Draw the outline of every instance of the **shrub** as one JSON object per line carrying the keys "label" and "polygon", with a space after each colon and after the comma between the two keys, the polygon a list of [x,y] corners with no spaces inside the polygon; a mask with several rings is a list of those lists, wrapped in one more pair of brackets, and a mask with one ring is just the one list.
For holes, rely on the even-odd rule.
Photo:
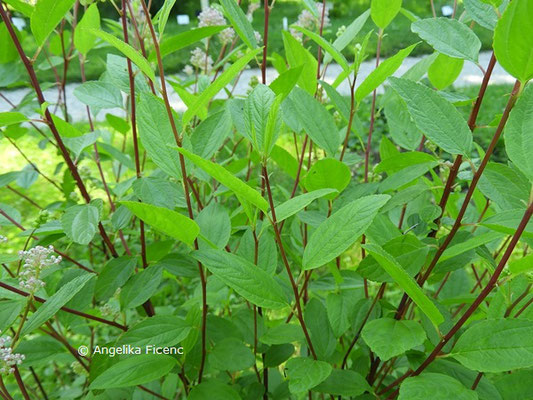
{"label": "shrub", "polygon": [[[8,167],[0,176],[1,274],[0,287],[0,394],[2,398],[169,399],[296,399],[307,398],[492,399],[529,398],[533,364],[532,265],[533,161],[532,110],[533,1],[465,1],[465,16],[417,19],[403,9],[401,0],[376,0],[336,37],[323,31],[329,20],[322,3],[303,2],[306,8],[298,22],[282,34],[284,54],[269,52],[269,18],[278,8],[263,10],[265,29],[257,33],[250,22],[257,7],[224,0],[201,13],[198,28],[171,35],[166,23],[175,1],[164,1],[152,18],[145,1],[113,3],[121,18],[101,26],[100,3],[40,0],[35,4],[0,0],[3,88],[25,79],[32,91],[10,111],[0,113],[3,158],[11,165],[24,159],[25,168]],[[418,39],[384,60],[379,57],[391,23],[401,13],[413,19],[409,28],[433,51],[400,76],[393,76],[419,44]],[[479,86],[460,92],[451,89],[465,62],[477,63],[482,43],[470,26],[478,24],[494,32],[493,53]],[[70,62],[79,60],[81,84],[72,93],[83,106],[87,122],[72,120],[66,80]],[[487,102],[488,87],[496,60],[516,81],[513,87],[496,87],[506,104]],[[186,76],[168,77],[163,61],[184,48],[192,54]],[[57,101],[42,92],[50,85],[36,77],[38,54],[46,57],[56,77]],[[89,51],[103,53],[106,71],[96,80],[88,80],[84,68]],[[233,93],[246,66],[257,66],[260,76],[251,80],[245,97]],[[377,52],[376,68],[364,80],[358,76],[363,59]],[[31,34],[16,31],[12,21],[14,12],[30,17]],[[335,82],[324,82],[325,70],[335,62],[340,72]],[[20,42],[33,39],[39,49],[28,55]],[[375,31],[358,40],[364,25],[372,23]],[[179,110],[169,92],[173,88],[185,106]],[[348,98],[338,92],[343,80],[350,86]],[[349,47],[354,62],[342,55]],[[275,80],[267,61],[278,71]],[[376,50],[368,42],[376,34]]]}

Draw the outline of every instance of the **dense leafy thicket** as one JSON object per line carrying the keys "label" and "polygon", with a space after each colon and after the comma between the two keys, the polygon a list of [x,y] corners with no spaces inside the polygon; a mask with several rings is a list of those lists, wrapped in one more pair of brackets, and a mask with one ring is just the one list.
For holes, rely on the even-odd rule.
{"label": "dense leafy thicket", "polygon": [[[0,397],[7,399],[276,399],[330,398],[523,400],[532,398],[533,360],[532,254],[533,236],[533,85],[533,0],[464,0],[465,13],[421,19],[397,0],[372,0],[371,7],[333,37],[323,33],[329,17],[324,3],[304,0],[298,22],[282,33],[284,53],[269,52],[270,15],[276,12],[275,2],[251,3],[223,0],[202,12],[197,28],[172,36],[166,24],[176,0],[165,0],[157,11],[143,0],[113,2],[118,20],[101,20],[98,2],[69,0],[0,0],[0,87],[7,88],[26,80],[29,91],[20,104],[11,104],[8,91],[0,94],[13,110],[0,113],[2,168],[0,176],[0,288]],[[393,19],[409,18],[411,31],[420,38],[384,60],[379,55]],[[485,102],[496,62],[517,80],[507,92],[503,109]],[[73,121],[66,88],[68,69],[75,58],[81,64],[80,84],[72,94],[85,106],[86,121]],[[465,62],[479,65],[484,77],[473,97],[452,90]],[[183,48],[191,52],[187,75],[165,76],[163,60]],[[477,25],[494,32],[493,53],[488,65],[478,64],[481,41],[472,29]],[[86,80],[85,67],[93,50],[106,51],[105,71],[98,80]],[[397,71],[421,41],[435,50],[400,76]],[[246,96],[233,94],[246,67],[259,67]],[[39,81],[35,60],[44,54],[57,82]],[[375,69],[364,79],[357,76],[364,58],[377,53]],[[264,8],[264,30],[256,32],[250,22],[259,6]],[[341,73],[333,83],[324,81],[326,69],[334,63]],[[29,20],[29,31],[19,32],[12,21],[15,16]],[[29,37],[38,45],[35,54],[27,54],[22,42]],[[494,111],[485,127],[478,121],[481,108]],[[373,22],[374,30],[358,41],[362,27]],[[338,90],[345,81],[351,93],[345,98]],[[15,159],[27,163],[23,169],[10,168]],[[43,94],[50,87],[57,89],[57,98]],[[369,39],[376,34],[377,48],[369,48]],[[174,91],[185,106],[176,108]],[[353,63],[344,56],[348,48],[354,56]]]}

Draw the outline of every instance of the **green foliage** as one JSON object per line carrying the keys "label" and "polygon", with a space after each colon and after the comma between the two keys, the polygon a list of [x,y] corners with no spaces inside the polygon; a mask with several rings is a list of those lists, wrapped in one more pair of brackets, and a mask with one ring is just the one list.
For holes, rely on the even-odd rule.
{"label": "green foliage", "polygon": [[[531,68],[530,1],[467,0],[458,3],[452,18],[433,17],[430,2],[365,0],[336,1],[322,14],[322,2],[271,2],[266,28],[263,4],[223,0],[193,19],[191,26],[178,26],[172,14],[184,11],[182,2],[155,0],[146,16],[141,2],[127,3],[125,29],[112,3],[41,0],[35,6],[19,0],[2,1],[0,32],[0,149],[3,163],[0,169],[0,306],[2,398],[29,398],[116,399],[299,399],[306,398],[493,399],[530,399],[532,360],[532,212]],[[495,79],[479,50],[494,47],[497,62],[519,81],[514,85],[484,86]],[[485,75],[482,85],[464,86],[461,70],[474,62]],[[28,29],[11,29],[11,16],[30,18]],[[279,29],[283,16],[289,19],[290,30]],[[81,82],[73,91],[67,84],[73,77]],[[7,90],[26,85],[24,92]],[[331,71],[339,72],[331,83]]]}

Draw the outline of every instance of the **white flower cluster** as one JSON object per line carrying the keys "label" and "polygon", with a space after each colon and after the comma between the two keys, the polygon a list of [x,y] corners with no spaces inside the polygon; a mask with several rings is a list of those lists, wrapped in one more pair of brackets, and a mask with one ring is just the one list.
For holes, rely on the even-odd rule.
{"label": "white flower cluster", "polygon": [[6,374],[14,372],[14,366],[20,365],[25,358],[23,354],[13,353],[12,347],[10,347],[12,339],[10,336],[2,336],[0,339],[0,374]]}
{"label": "white flower cluster", "polygon": [[215,26],[219,26],[226,25],[226,21],[222,13],[218,10],[212,7],[208,7],[200,13],[198,17],[199,19],[199,27]]}
{"label": "white flower cluster", "polygon": [[249,2],[247,13],[246,15],[249,21],[252,22],[253,17],[253,13],[258,9],[260,8],[260,3],[258,2],[251,2],[250,4]]}
{"label": "white flower cluster", "polygon": [[191,56],[190,63],[201,71],[207,74],[210,72],[213,66],[213,61],[211,57],[207,53],[198,47],[191,51]]}
{"label": "white flower cluster", "polygon": [[[316,6],[318,13],[318,18],[313,15],[310,11],[304,10],[299,14],[297,22],[293,25],[304,28],[311,31],[315,31],[319,30],[321,24],[323,8],[323,3],[317,1]],[[293,36],[298,40],[302,40],[304,34],[292,28],[291,27],[290,31]],[[324,12],[324,27],[330,26],[329,12],[327,7]]]}
{"label": "white flower cluster", "polygon": [[6,239],[8,238],[2,235],[0,235],[0,243],[4,243],[7,242],[8,239]]}
{"label": "white flower cluster", "polygon": [[233,28],[227,28],[223,30],[222,30],[219,35],[219,38],[223,45],[224,44],[228,44],[232,42],[234,40],[235,36],[235,32]]}
{"label": "white flower cluster", "polygon": [[42,269],[52,265],[60,263],[62,260],[62,256],[54,256],[50,254],[54,251],[52,246],[47,247],[37,246],[36,247],[26,251],[20,251],[19,256],[23,262],[22,270],[19,275],[19,283],[22,288],[26,289],[31,293],[35,293],[39,288],[44,287],[45,283],[39,279]]}

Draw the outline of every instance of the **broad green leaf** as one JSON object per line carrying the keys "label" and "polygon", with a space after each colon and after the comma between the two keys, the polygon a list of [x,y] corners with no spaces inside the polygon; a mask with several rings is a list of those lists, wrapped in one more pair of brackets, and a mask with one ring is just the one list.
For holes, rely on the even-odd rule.
{"label": "broad green leaf", "polygon": [[274,238],[274,234],[270,231],[264,232],[271,225],[266,221],[264,221],[259,234],[255,233],[258,239],[257,256],[256,260],[256,243],[253,232],[251,227],[249,227],[241,238],[236,254],[253,263],[271,275],[275,275],[278,265],[277,245]]}
{"label": "broad green leaf", "polygon": [[371,17],[374,23],[380,28],[384,30],[392,21],[396,16],[400,10],[402,5],[402,0],[371,0]]}
{"label": "broad green leaf", "polygon": [[326,196],[329,200],[333,199],[347,187],[351,179],[351,172],[348,166],[342,162],[332,158],[327,158],[315,162],[304,178],[303,181],[305,188],[310,192],[322,189],[333,189],[337,191]]}
{"label": "broad green leaf", "polygon": [[479,190],[488,198],[504,210],[524,208],[528,205],[531,189],[531,184],[519,173],[514,169],[504,164],[490,162],[487,166],[479,181]]}
{"label": "broad green leaf", "polygon": [[79,205],[73,206],[67,209],[61,218],[61,225],[67,236],[74,242],[85,245],[89,244],[98,230],[99,216],[98,208],[93,205],[87,204],[83,205]]}
{"label": "broad green leaf", "polygon": [[269,345],[277,345],[287,343],[303,341],[304,337],[301,327],[295,324],[289,324],[283,323],[279,325],[268,329],[259,339],[262,342]]}
{"label": "broad green leaf", "polygon": [[412,152],[408,152],[398,153],[387,158],[382,158],[382,160],[375,168],[375,172],[379,173],[384,172],[391,175],[408,167],[415,165],[438,161],[436,157],[430,154],[418,151],[414,151]]}
{"label": "broad green leaf", "polygon": [[337,369],[333,369],[328,378],[311,390],[314,392],[325,393],[335,395],[349,397],[356,397],[371,389],[364,377],[358,373],[351,370]]}
{"label": "broad green leaf", "polygon": [[98,9],[97,4],[93,2],[86,10],[82,18],[76,26],[73,40],[76,48],[80,53],[86,56],[89,51],[95,47],[95,36],[85,30],[89,28],[96,29],[100,29],[100,15]]}
{"label": "broad green leaf", "polygon": [[489,243],[502,237],[501,233],[495,232],[488,232],[473,237],[463,242],[448,247],[444,252],[438,261],[443,262],[454,257],[463,253],[470,250],[475,249],[485,244]]}
{"label": "broad green leaf", "polygon": [[432,141],[444,150],[452,154],[461,154],[468,157],[472,143],[472,134],[466,122],[454,106],[443,98],[437,93],[426,86],[404,79],[391,77],[389,80],[393,88],[406,102],[409,112],[418,128]]}
{"label": "broad green leaf", "polygon": [[419,20],[415,22],[411,25],[411,30],[417,34],[437,51],[451,57],[466,59],[477,63],[480,47],[481,49],[481,42],[474,32],[464,24],[455,19],[441,17],[439,18],[431,18]]}
{"label": "broad green leaf", "polygon": [[168,355],[145,354],[135,355],[126,359],[121,360],[98,375],[90,385],[90,390],[101,389],[106,389],[126,387],[140,385],[153,381],[168,374],[177,364],[177,360],[173,357]]}
{"label": "broad green leaf", "polygon": [[[480,224],[496,231],[512,235],[514,234],[522,219],[524,214],[524,208],[518,208],[520,209],[508,210],[499,212],[485,219]],[[524,229],[523,236],[527,238],[533,238],[533,222],[531,219]]]}
{"label": "broad green leaf", "polygon": [[[163,57],[179,50],[187,47],[203,39],[218,33],[227,27],[225,26],[210,26],[206,27],[201,27],[177,34],[164,40],[160,44],[160,49],[161,57]],[[156,55],[155,51],[149,54],[148,59],[150,61],[156,61]]]}
{"label": "broad green leaf", "polygon": [[42,46],[44,42],[63,18],[66,16],[67,12],[71,9],[75,2],[75,0],[39,0],[36,4],[30,20],[31,30],[38,46]]}
{"label": "broad green leaf", "polygon": [[157,290],[162,278],[162,268],[157,265],[153,265],[132,276],[122,288],[120,292],[120,301],[121,309],[124,310],[131,308],[137,307],[145,303]]}
{"label": "broad green leaf", "polygon": [[14,124],[17,124],[28,120],[28,118],[23,114],[19,112],[1,112],[0,115],[0,126],[6,126]]}
{"label": "broad green leaf", "polygon": [[242,200],[244,200],[254,205],[264,212],[268,211],[268,203],[257,191],[249,186],[241,180],[237,178],[230,172],[222,166],[200,157],[182,148],[177,148],[177,150],[209,175],[232,191]]}
{"label": "broad green leaf", "polygon": [[277,221],[280,222],[288,218],[302,210],[310,204],[317,199],[337,192],[337,189],[326,188],[328,189],[320,189],[311,191],[311,192],[300,195],[288,200],[285,202],[275,207]]}
{"label": "broad green leaf", "polygon": [[518,0],[510,2],[502,17],[498,22],[495,29],[493,46],[495,55],[500,65],[513,76],[524,83],[533,78],[533,29],[531,29],[531,22],[533,19],[533,5],[530,0]]}
{"label": "broad green leaf", "polygon": [[381,266],[405,292],[428,318],[429,318],[436,327],[444,321],[444,318],[440,312],[430,299],[426,296],[412,277],[408,275],[406,271],[401,266],[394,258],[379,246],[375,244],[367,244],[363,246],[378,262]]}
{"label": "broad green leaf", "polygon": [[234,0],[221,0],[220,2],[224,8],[225,14],[228,19],[231,23],[232,27],[238,35],[249,48],[253,49],[257,48],[257,42],[255,36],[254,30],[250,21],[249,21],[237,2]]}
{"label": "broad green leaf", "polygon": [[144,347],[148,345],[167,347],[176,345],[186,338],[192,328],[189,323],[185,320],[179,317],[171,315],[157,315],[146,319],[135,325],[120,337],[118,344],[120,345],[124,344],[133,346]]}
{"label": "broad green leaf", "polygon": [[199,233],[199,226],[191,219],[175,211],[166,208],[138,202],[130,201],[122,201],[121,204],[125,206],[137,217],[157,230],[175,239],[182,241],[187,244],[192,245]]}
{"label": "broad green leaf", "polygon": [[318,359],[323,360],[328,360],[335,350],[336,344],[336,338],[330,324],[326,308],[322,302],[316,298],[312,298],[306,305],[304,313],[304,319]]}
{"label": "broad green leaf", "polygon": [[95,276],[94,274],[84,274],[75,278],[64,285],[31,315],[23,327],[20,335],[23,336],[32,332],[51,318],[69,301],[82,289],[87,282]]}
{"label": "broad green leaf", "polygon": [[268,308],[275,309],[284,308],[287,304],[285,295],[282,289],[274,279],[264,271],[253,264],[242,258],[233,254],[220,250],[199,250],[194,253],[195,257],[206,266],[209,271],[247,300],[258,306]]}
{"label": "broad green leaf", "polygon": [[530,383],[533,378],[533,371],[529,370],[519,370],[509,374],[502,374],[496,378],[494,383],[497,390],[501,395],[500,399],[504,399],[519,400],[517,399],[525,400],[533,398],[533,388]]}
{"label": "broad green leaf", "polygon": [[489,30],[494,30],[496,26],[498,20],[498,16],[496,12],[494,7],[486,3],[481,0],[464,0],[464,5],[465,9],[470,17],[474,20],[480,25]]}
{"label": "broad green leaf", "polygon": [[459,338],[453,350],[451,355],[467,368],[482,372],[498,373],[523,368],[529,368],[533,366],[533,337],[531,333],[533,329],[533,321],[525,319],[502,319],[498,320],[485,320],[474,324],[465,331]]}
{"label": "broad green leaf", "polygon": [[343,253],[346,250],[363,234],[370,225],[380,209],[391,197],[387,195],[373,195],[362,197],[349,203],[326,219],[313,233],[304,251],[302,265],[304,270],[317,268],[327,263]]}
{"label": "broad green leaf", "polygon": [[135,49],[133,47],[112,35],[100,29],[86,28],[87,32],[103,40],[108,43],[114,47],[122,53],[128,58],[149,78],[154,82],[156,82],[155,75],[148,61]]}
{"label": "broad green leaf", "polygon": [[[268,141],[267,128],[268,122],[275,110],[274,104],[276,101],[276,96],[272,89],[265,85],[259,84],[254,88],[245,101],[244,110],[244,122],[246,129],[246,134],[258,152],[264,153],[268,153],[270,147],[266,142]],[[275,118],[274,124],[277,126],[276,132],[279,132],[279,128],[281,122],[279,118]]]}
{"label": "broad green leaf", "polygon": [[525,257],[514,260],[509,263],[509,272],[514,276],[521,274],[530,274],[533,269],[533,252]]}
{"label": "broad green leaf", "polygon": [[191,136],[191,141],[194,153],[205,159],[210,159],[222,145],[231,132],[233,126],[230,111],[226,106],[225,108],[215,113],[210,115],[205,119],[196,127]]}
{"label": "broad green leaf", "polygon": [[320,148],[324,149],[329,156],[334,156],[337,151],[340,144],[340,137],[334,119],[327,109],[311,95],[304,90],[299,88],[295,88],[284,102],[289,101],[294,109],[298,119],[304,130],[309,136]]}
{"label": "broad green leaf", "polygon": [[341,66],[344,71],[348,71],[350,68],[346,59],[339,50],[336,49],[330,42],[326,41],[323,37],[300,26],[295,25],[292,27],[296,30],[301,32],[307,36],[328,53],[329,53],[334,60]]}
{"label": "broad green leaf", "polygon": [[511,112],[504,131],[505,144],[506,152],[513,163],[519,169],[533,182],[533,148],[533,135],[531,135],[531,126],[533,126],[533,115],[531,111],[533,107],[533,85],[528,85],[522,94]]}
{"label": "broad green leaf", "polygon": [[[340,52],[354,40],[357,35],[361,30],[365,24],[370,14],[370,10],[367,10],[360,15],[349,25],[346,28],[340,36],[336,38],[333,43],[333,47]],[[332,59],[331,54],[327,53],[324,57],[324,64],[328,64]]]}
{"label": "broad green leaf", "polygon": [[158,23],[159,39],[161,42],[170,13],[176,1],[177,0],[165,0],[163,5],[156,15],[158,17],[157,21]]}
{"label": "broad green leaf", "polygon": [[87,81],[74,89],[74,94],[79,101],[97,110],[111,108],[123,108],[123,101],[122,94],[118,88],[101,81]]}
{"label": "broad green leaf", "polygon": [[435,88],[442,90],[454,83],[461,72],[463,67],[464,61],[463,59],[450,57],[444,54],[439,54],[431,65],[428,70],[428,78]]}
{"label": "broad green leaf", "polygon": [[152,176],[150,177],[144,177],[133,181],[132,186],[134,194],[138,197],[141,202],[167,208],[172,210],[176,207],[186,208],[186,203],[182,187],[177,183],[161,178]]}
{"label": "broad green leaf", "polygon": [[[0,64],[10,63],[18,59],[19,55],[16,47],[12,40],[9,32],[5,23],[0,22],[0,42],[2,43],[2,47],[0,47]],[[18,38],[19,35],[17,29],[13,24],[12,26]]]}
{"label": "broad green leaf", "polygon": [[72,151],[77,159],[83,151],[83,150],[92,145],[97,141],[100,136],[100,132],[96,131],[93,131],[78,137],[70,138],[64,138],[63,141],[68,149]]}
{"label": "broad green leaf", "polygon": [[116,291],[119,288],[126,282],[133,272],[137,262],[135,258],[127,256],[121,256],[123,257],[114,258],[107,262],[98,276],[96,283],[94,292],[96,300],[101,301],[108,300]]}
{"label": "broad green leaf", "polygon": [[279,74],[279,76],[268,86],[273,90],[276,95],[281,95],[283,100],[288,96],[294,87],[297,83],[300,77],[303,70],[303,66],[299,66],[294,68],[291,68]]}
{"label": "broad green leaf", "polygon": [[210,100],[232,80],[263,48],[259,48],[250,51],[240,58],[228,68],[196,98],[195,102],[185,111],[182,118],[184,126],[188,124],[194,116],[198,114],[202,108],[208,104]]}
{"label": "broad green leaf", "polygon": [[204,238],[208,239],[211,243],[215,244],[217,248],[222,249],[226,246],[230,238],[231,232],[231,221],[228,213],[223,206],[218,203],[213,202],[203,208],[196,218],[198,224],[202,233],[202,239]]}
{"label": "broad green leaf", "polygon": [[308,391],[322,382],[330,375],[332,368],[330,364],[326,362],[313,360],[308,358],[298,357],[289,360],[286,365],[286,370],[289,381],[289,389],[291,393],[300,393]]}
{"label": "broad green leaf", "polygon": [[199,384],[193,386],[188,396],[188,400],[202,400],[213,399],[236,400],[240,400],[242,399],[238,392],[234,390],[231,386],[224,383],[218,380],[211,379],[213,380],[206,380]]}
{"label": "broad green leaf", "polygon": [[179,155],[169,146],[175,146],[176,143],[171,124],[163,102],[150,93],[141,93],[141,100],[138,104],[137,119],[140,139],[149,156],[157,166],[169,175],[181,180],[181,169]]}
{"label": "broad green leaf", "polygon": [[312,96],[314,96],[317,86],[317,71],[318,63],[308,50],[304,48],[300,42],[296,39],[287,31],[282,31],[284,47],[287,59],[287,61],[291,68],[302,66],[302,72],[298,81],[299,86]]}
{"label": "broad green leaf", "polygon": [[425,400],[429,399],[436,400],[477,400],[478,396],[475,392],[465,387],[461,382],[456,379],[446,375],[434,373],[424,373],[419,376],[408,378],[401,384],[398,400]]}
{"label": "broad green leaf", "polygon": [[14,9],[22,13],[25,17],[30,18],[34,10],[34,6],[33,5],[22,0],[4,0],[4,4],[5,3],[9,5]]}
{"label": "broad green leaf", "polygon": [[0,303],[0,330],[4,331],[17,319],[25,304],[25,300],[2,300]]}
{"label": "broad green leaf", "polygon": [[357,102],[361,102],[364,98],[377,88],[400,67],[403,61],[412,51],[416,47],[418,43],[416,43],[406,48],[401,50],[393,56],[387,59],[383,62],[374,70],[370,74],[361,84],[357,89],[355,95]]}
{"label": "broad green leaf", "polygon": [[391,318],[380,318],[366,323],[361,333],[362,337],[370,348],[382,361],[386,361],[422,344],[426,338],[425,332],[421,325],[415,321],[401,321]]}
{"label": "broad green leaf", "polygon": [[242,340],[232,337],[228,337],[216,343],[209,355],[209,363],[215,368],[221,371],[240,371],[252,367],[255,361],[255,357],[250,348],[245,345]]}

